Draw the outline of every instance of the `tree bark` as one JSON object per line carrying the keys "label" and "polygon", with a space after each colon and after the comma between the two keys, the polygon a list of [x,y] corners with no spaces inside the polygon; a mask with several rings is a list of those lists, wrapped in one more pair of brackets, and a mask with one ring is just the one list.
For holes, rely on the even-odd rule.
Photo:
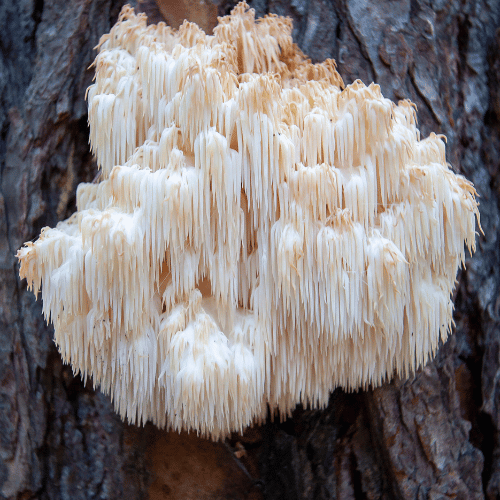
{"label": "tree bark", "polygon": [[[334,57],[346,85],[357,79],[380,84],[384,96],[396,101],[407,97],[417,104],[419,124],[423,137],[433,131],[448,136],[447,157],[453,168],[473,181],[480,196],[482,234],[477,237],[477,251],[459,275],[455,300],[455,332],[433,360],[410,380],[394,380],[379,388],[351,394],[335,390],[325,411],[298,408],[285,422],[272,421],[217,444],[189,435],[177,435],[153,428],[130,426],[120,420],[107,397],[73,376],[70,367],[63,365],[41,313],[41,306],[19,279],[15,252],[24,242],[37,237],[42,227],[68,217],[74,210],[77,183],[92,180],[98,169],[89,151],[85,91],[92,79],[93,48],[115,22],[123,2],[119,0],[23,0],[0,3],[0,332],[0,498],[24,499],[223,498],[269,499],[446,498],[500,498],[500,247],[499,243],[500,149],[500,4],[495,0],[377,0],[256,0],[249,2],[259,16],[270,12],[294,18],[294,39],[315,62]],[[162,13],[150,0],[137,4],[157,23]],[[235,3],[222,0],[217,5],[219,16],[228,13]]]}

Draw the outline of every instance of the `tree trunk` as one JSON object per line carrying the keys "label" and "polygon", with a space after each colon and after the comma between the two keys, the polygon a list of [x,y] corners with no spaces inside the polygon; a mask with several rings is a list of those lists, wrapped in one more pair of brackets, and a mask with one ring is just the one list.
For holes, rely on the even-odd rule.
{"label": "tree trunk", "polygon": [[[495,0],[400,0],[291,0],[256,0],[249,2],[259,16],[270,12],[294,18],[294,40],[315,61],[333,57],[346,84],[358,79],[380,84],[384,96],[396,101],[407,97],[417,104],[420,129],[424,137],[432,131],[448,136],[448,161],[474,183],[479,195],[483,234],[478,235],[477,251],[460,274],[455,299],[455,331],[434,360],[408,381],[394,380],[377,389],[350,394],[336,389],[324,411],[299,408],[283,423],[272,421],[220,443],[158,430],[150,424],[140,428],[121,422],[108,398],[81,381],[62,361],[53,343],[51,327],[45,324],[39,303],[19,279],[15,252],[24,242],[37,237],[42,227],[68,217],[75,209],[75,190],[79,182],[92,180],[98,169],[89,151],[85,91],[92,79],[93,48],[115,22],[122,4],[121,0],[23,0],[0,3],[0,280],[0,498],[39,499],[207,498],[285,499],[414,498],[500,498],[500,246],[498,240],[500,174],[500,57],[499,46],[500,4]],[[161,11],[150,0],[138,4],[156,23],[174,2],[162,2]],[[215,16],[209,0],[196,0],[205,23]],[[228,14],[234,3],[218,1],[218,15]],[[198,9],[183,1],[185,11],[195,16]]]}

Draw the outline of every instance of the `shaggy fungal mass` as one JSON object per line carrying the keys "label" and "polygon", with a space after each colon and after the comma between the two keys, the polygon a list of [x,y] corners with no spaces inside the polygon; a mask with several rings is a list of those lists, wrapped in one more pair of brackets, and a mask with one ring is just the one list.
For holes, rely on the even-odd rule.
{"label": "shaggy fungal mass", "polygon": [[102,37],[95,63],[95,82],[88,90],[90,142],[101,171],[101,182],[77,187],[77,213],[53,229],[45,227],[36,243],[27,243],[18,253],[21,274],[37,295],[43,282],[43,312],[54,325],[56,343],[65,362],[110,394],[118,413],[132,423],[150,420],[160,427],[192,430],[216,440],[266,418],[268,407],[286,417],[298,402],[324,408],[333,389],[339,386],[348,390],[381,384],[395,374],[405,378],[427,362],[451,331],[453,306],[451,296],[466,248],[474,250],[476,220],[479,216],[472,183],[452,172],[446,163],[444,137],[432,134],[422,141],[416,125],[415,106],[407,100],[396,105],[383,97],[377,84],[366,86],[359,81],[345,87],[332,59],[313,65],[291,41],[291,20],[271,15],[255,21],[254,11],[242,2],[208,35],[187,21],[176,31],[162,24],[147,26],[145,17],[125,6],[111,33]]}

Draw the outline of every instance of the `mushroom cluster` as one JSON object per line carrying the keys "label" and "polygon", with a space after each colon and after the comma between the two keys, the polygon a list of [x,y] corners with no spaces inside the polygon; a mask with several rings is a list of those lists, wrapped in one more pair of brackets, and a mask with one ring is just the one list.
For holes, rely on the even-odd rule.
{"label": "mushroom cluster", "polygon": [[313,65],[292,41],[290,19],[270,15],[256,21],[249,6],[242,2],[208,35],[187,21],[176,31],[162,24],[148,26],[145,18],[126,6],[109,34],[102,37],[95,63],[95,83],[87,90],[91,145],[101,172],[100,182],[80,184],[77,193],[77,213],[54,228],[44,228],[38,240],[19,249],[20,273],[37,295],[43,283],[43,312],[54,325],[55,341],[65,362],[111,395],[117,411],[131,422],[151,421],[161,427],[194,430],[215,440],[266,418],[268,407],[286,417],[298,402],[317,407],[326,406],[331,391],[338,386],[348,390],[380,384],[395,374],[405,378],[429,360],[451,331],[453,306],[451,296],[467,248],[474,251],[477,207],[473,185],[446,165],[444,137],[433,134],[422,140],[416,125],[415,106],[407,100],[396,105],[382,96],[378,85],[357,81],[345,87],[332,59]]}

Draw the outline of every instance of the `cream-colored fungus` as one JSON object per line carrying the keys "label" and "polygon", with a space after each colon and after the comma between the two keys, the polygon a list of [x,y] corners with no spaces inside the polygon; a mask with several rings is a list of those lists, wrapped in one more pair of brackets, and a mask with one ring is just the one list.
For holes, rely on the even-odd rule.
{"label": "cream-colored fungus", "polygon": [[422,141],[416,125],[415,108],[408,100],[396,105],[382,96],[378,86],[357,81],[345,88],[332,60],[313,65],[291,41],[291,20],[272,15],[256,21],[252,10],[243,2],[219,22],[212,37],[186,21],[177,32],[163,25],[146,26],[146,18],[125,7],[110,34],[102,37],[95,63],[96,81],[88,90],[90,141],[102,174],[100,183],[79,185],[76,213],[19,250],[20,272],[37,295],[43,282],[43,311],[54,325],[56,342],[64,360],[111,395],[117,411],[131,422],[151,421],[161,427],[192,430],[216,439],[265,419],[268,407],[287,416],[298,402],[322,408],[337,385],[348,390],[380,384],[395,374],[405,378],[427,362],[451,331],[453,306],[451,296],[466,247],[474,251],[477,204],[472,184],[447,166],[443,138],[433,134]]}

